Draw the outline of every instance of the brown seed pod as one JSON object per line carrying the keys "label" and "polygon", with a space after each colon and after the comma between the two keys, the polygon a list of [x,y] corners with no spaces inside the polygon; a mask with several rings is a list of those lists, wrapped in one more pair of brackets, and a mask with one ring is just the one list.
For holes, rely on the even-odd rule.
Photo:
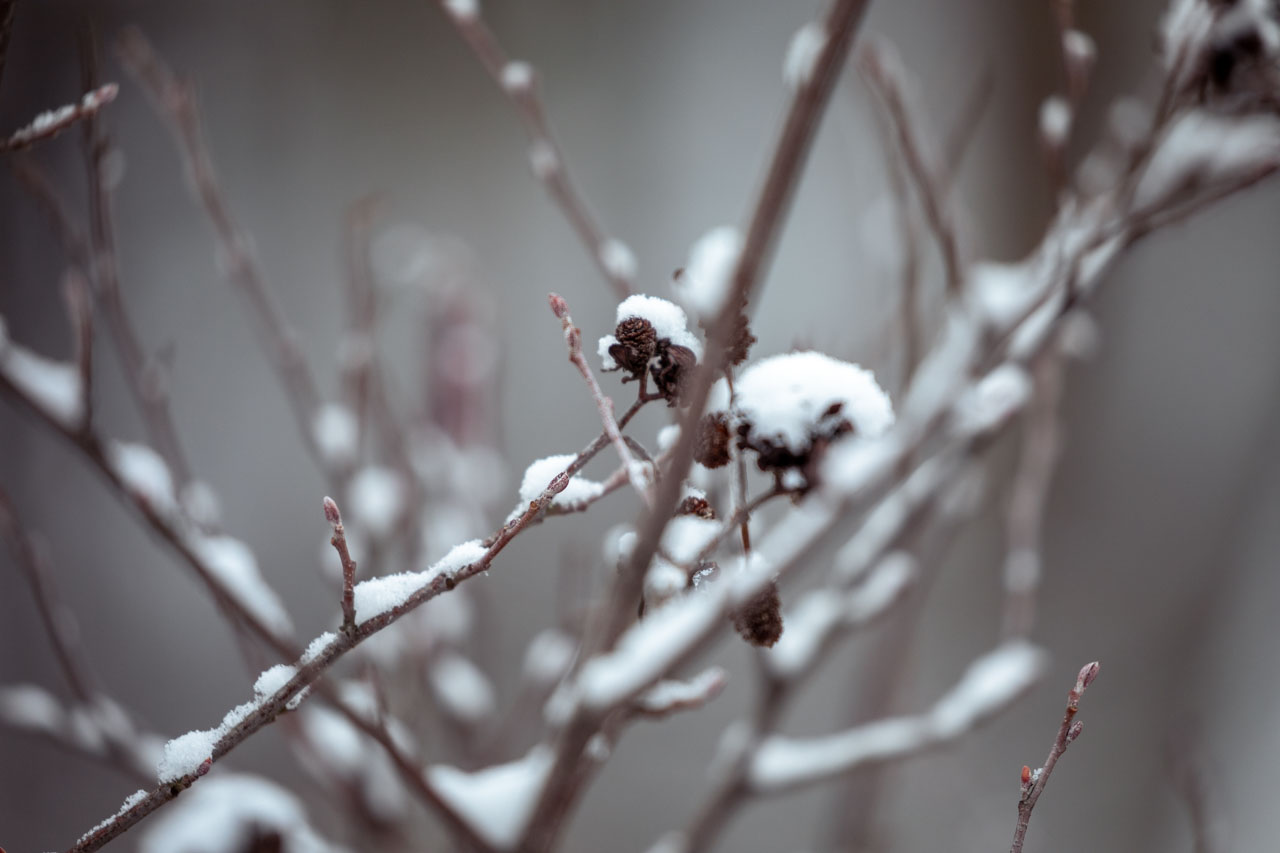
{"label": "brown seed pod", "polygon": [[730,461],[729,447],[730,435],[726,414],[713,412],[706,415],[699,421],[695,438],[694,459],[699,463],[709,468],[720,468]]}
{"label": "brown seed pod", "polygon": [[649,321],[639,317],[628,317],[617,325],[614,335],[618,342],[609,347],[609,354],[622,370],[637,378],[643,374],[654,356],[658,346],[656,331]]}
{"label": "brown seed pod", "polygon": [[776,583],[771,582],[768,587],[733,616],[733,623],[738,632],[745,640],[753,645],[764,647],[772,647],[781,636],[783,628],[780,597]]}
{"label": "brown seed pod", "polygon": [[689,496],[682,501],[676,512],[676,516],[694,516],[708,520],[716,520],[716,515],[714,510],[705,498]]}
{"label": "brown seed pod", "polygon": [[668,402],[669,407],[678,405],[682,388],[685,380],[696,364],[697,360],[693,351],[686,347],[669,343],[664,340],[657,346],[657,362],[649,367],[650,372],[658,391]]}

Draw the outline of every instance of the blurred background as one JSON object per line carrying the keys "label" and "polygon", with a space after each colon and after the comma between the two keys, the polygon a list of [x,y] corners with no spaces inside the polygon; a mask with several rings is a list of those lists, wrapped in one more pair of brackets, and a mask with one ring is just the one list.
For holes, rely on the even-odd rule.
{"label": "blurred background", "polygon": [[[493,406],[480,421],[453,424],[455,441],[499,448],[507,464],[475,487],[488,495],[484,532],[513,505],[524,465],[545,454],[574,452],[598,433],[598,420],[544,301],[551,289],[565,295],[588,341],[613,329],[613,296],[528,166],[526,138],[512,110],[433,2],[48,0],[20,3],[0,95],[0,131],[80,95],[75,29],[89,19],[105,40],[103,79],[121,81],[121,96],[104,113],[123,170],[114,196],[121,289],[147,350],[166,360],[174,415],[194,468],[220,495],[225,529],[247,542],[305,638],[332,626],[338,608],[325,573],[324,481],[311,462],[192,196],[169,132],[108,49],[120,26],[137,23],[175,69],[195,82],[220,182],[327,397],[339,393],[339,342],[345,322],[343,220],[353,201],[380,193],[372,238],[393,407],[412,412],[423,398],[426,318],[442,292],[464,299],[475,336],[459,343]],[[1112,271],[1095,306],[1102,347],[1067,378],[1065,445],[1046,519],[1046,572],[1036,637],[1053,654],[1050,674],[1031,697],[960,746],[889,769],[874,802],[836,787],[757,803],[731,825],[720,850],[823,850],[837,815],[874,803],[865,850],[1004,850],[1013,830],[1020,766],[1042,763],[1077,668],[1097,658],[1103,672],[1083,704],[1086,733],[1059,767],[1032,823],[1028,850],[1191,851],[1189,820],[1168,779],[1168,739],[1202,757],[1215,816],[1237,851],[1270,849],[1279,835],[1280,665],[1273,613],[1280,600],[1280,498],[1277,186],[1272,183],[1144,242]],[[743,223],[787,100],[780,67],[791,33],[823,10],[818,2],[493,0],[483,15],[513,57],[535,63],[570,171],[607,228],[636,252],[639,290],[664,297],[691,244],[712,226]],[[234,637],[187,570],[123,508],[74,450],[7,399],[0,402],[0,484],[15,497],[28,527],[46,538],[52,566],[101,682],[150,728],[166,736],[213,725],[251,686]],[[1034,130],[1040,101],[1061,85],[1049,2],[900,0],[873,4],[863,31],[892,38],[916,78],[919,102],[937,133],[952,128],[985,74],[992,92],[957,184],[956,207],[970,258],[1017,259],[1037,242],[1051,206]],[[901,355],[896,324],[901,257],[876,108],[851,69],[838,87],[755,313],[756,357],[804,344],[872,367],[896,400]],[[704,710],[630,728],[571,826],[566,850],[641,850],[696,809],[720,731],[749,707],[751,649],[729,636],[706,659],[730,667],[728,690]],[[998,639],[1005,485],[1016,441],[995,449],[984,511],[947,556],[898,677],[895,710],[925,707]],[[635,496],[620,490],[585,516],[556,520],[522,535],[475,584],[481,650],[505,706],[530,637],[557,619],[565,565],[603,577],[602,533],[635,513]],[[137,786],[102,767],[0,729],[0,843],[12,852],[67,847]],[[13,338],[50,357],[65,358],[71,346],[59,289],[67,258],[39,209],[7,168],[0,171],[0,312]],[[1093,140],[1115,94],[1152,94],[1158,0],[1079,3],[1079,26],[1098,41],[1099,61],[1077,137]],[[0,567],[0,683],[33,682],[67,695],[15,564],[5,551]],[[785,723],[791,733],[829,732],[849,717],[858,667],[890,638],[866,634],[824,669]],[[281,782],[309,800],[317,826],[340,840],[342,831],[274,726],[236,751],[228,763]],[[112,350],[99,341],[95,405],[100,429],[119,438],[146,440]],[[31,152],[85,223],[85,180],[77,130]],[[649,445],[669,415],[650,406],[633,431]],[[937,262],[928,258],[925,313],[936,320]],[[621,402],[630,396],[609,376],[604,387]],[[134,849],[133,832],[110,849]]]}

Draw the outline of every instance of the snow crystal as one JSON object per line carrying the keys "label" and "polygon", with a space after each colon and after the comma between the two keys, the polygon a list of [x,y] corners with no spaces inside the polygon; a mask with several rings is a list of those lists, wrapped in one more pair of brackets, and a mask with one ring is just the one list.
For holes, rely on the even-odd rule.
{"label": "snow crystal", "polygon": [[30,399],[41,412],[53,420],[62,428],[69,430],[76,429],[85,416],[83,404],[83,386],[76,366],[47,359],[8,340],[3,324],[0,321],[0,373],[14,385],[22,395]]}
{"label": "snow crystal", "polygon": [[112,441],[107,450],[112,469],[131,494],[141,499],[156,512],[167,515],[173,513],[177,508],[172,477],[168,467],[160,455],[147,445]]}
{"label": "snow crystal", "polygon": [[788,88],[795,91],[808,83],[827,40],[826,31],[819,21],[810,21],[798,29],[792,36],[788,46],[783,65],[783,79]]}
{"label": "snow crystal", "polygon": [[52,733],[60,731],[64,726],[66,719],[62,706],[53,695],[43,688],[32,684],[19,684],[0,687],[0,718],[13,727]]}
{"label": "snow crystal", "polygon": [[1072,109],[1062,96],[1053,96],[1048,98],[1042,103],[1039,118],[1040,134],[1052,147],[1059,148],[1065,144],[1072,122]]}
{"label": "snow crystal", "polygon": [[172,739],[165,743],[163,750],[163,756],[157,767],[157,777],[160,784],[171,782],[196,772],[204,761],[211,759],[214,746],[224,732],[218,728],[207,730],[194,730]]}
{"label": "snow crystal", "polygon": [[550,748],[540,744],[518,761],[489,767],[469,773],[448,765],[434,765],[427,769],[427,778],[442,798],[460,814],[484,841],[499,849],[512,849],[520,840],[554,760],[554,754]]}
{"label": "snow crystal", "polygon": [[357,419],[348,406],[334,403],[329,403],[320,407],[315,416],[312,428],[314,440],[322,458],[334,465],[344,465],[350,463],[357,455],[359,443],[359,431]]}
{"label": "snow crystal", "polygon": [[521,61],[509,61],[502,69],[500,74],[501,84],[505,91],[511,94],[521,93],[529,89],[533,82],[534,73],[533,69],[528,63]]}
{"label": "snow crystal", "polygon": [[[769,357],[748,366],[737,381],[735,423],[748,425],[747,439],[776,441],[799,455],[808,449],[814,432],[833,426],[836,419],[847,419],[853,424],[857,437],[875,438],[885,433],[894,423],[892,404],[870,371],[812,350]],[[835,415],[829,413],[838,405]]]}
{"label": "snow crystal", "polygon": [[248,842],[265,834],[278,834],[282,840],[281,849],[296,853],[337,853],[341,850],[318,836],[308,824],[302,804],[291,792],[261,777],[236,774],[225,774],[203,781],[147,822],[138,846],[139,853],[236,853],[245,849]]}
{"label": "snow crystal", "polygon": [[1136,201],[1139,208],[1160,202],[1185,188],[1189,182],[1224,183],[1247,176],[1280,160],[1280,119],[1263,115],[1233,117],[1214,114],[1203,110],[1192,110],[1178,117],[1157,148],[1138,186]]}
{"label": "snow crystal", "polygon": [[[526,504],[536,501],[558,475],[564,472],[577,457],[572,453],[545,457],[530,464],[524,473],[519,492],[522,503]],[[604,484],[575,475],[571,477],[566,488],[554,497],[552,504],[564,507],[576,506],[599,497],[603,492]]]}
{"label": "snow crystal", "polygon": [[665,299],[639,294],[635,294],[622,301],[617,307],[615,323],[620,324],[629,318],[640,318],[648,321],[654,329],[658,339],[666,339],[675,345],[686,347],[692,351],[697,359],[701,360],[703,352],[701,341],[688,330],[688,320],[684,311],[677,305]]}
{"label": "snow crystal", "polygon": [[608,238],[602,242],[598,249],[600,262],[611,276],[629,281],[633,280],[637,273],[638,264],[635,256],[631,249],[623,242],[615,238]]}
{"label": "snow crystal", "polygon": [[402,605],[415,593],[431,584],[439,576],[452,574],[484,557],[487,550],[480,540],[476,539],[456,545],[440,560],[425,571],[394,574],[364,581],[355,586],[354,595],[357,622],[362,623],[392,610]]}
{"label": "snow crystal", "polygon": [[492,715],[496,707],[496,700],[492,685],[486,675],[471,661],[456,652],[447,652],[440,655],[429,667],[428,676],[436,697],[445,710],[453,717],[473,722],[481,720]]}
{"label": "snow crystal", "polygon": [[280,599],[262,577],[252,552],[242,541],[229,536],[198,536],[190,544],[201,564],[252,614],[269,628],[279,634],[289,634],[292,630],[292,623]]}
{"label": "snow crystal", "polygon": [[366,466],[353,476],[349,486],[349,502],[354,520],[371,535],[379,538],[387,536],[392,532],[405,510],[406,485],[396,471],[382,466]]}
{"label": "snow crystal", "polygon": [[697,240],[691,248],[687,265],[675,282],[674,289],[681,302],[700,317],[709,320],[717,317],[730,291],[733,273],[742,247],[742,236],[734,227],[722,226],[709,231]]}
{"label": "snow crystal", "polygon": [[538,684],[548,684],[559,680],[568,670],[576,653],[576,642],[570,635],[560,629],[545,629],[534,636],[528,645],[524,660],[523,670],[525,678]]}
{"label": "snow crystal", "polygon": [[722,690],[727,681],[727,671],[720,667],[712,666],[688,681],[670,680],[660,681],[639,696],[635,702],[643,712],[656,714],[669,712],[698,705],[715,698]]}
{"label": "snow crystal", "polygon": [[114,814],[93,827],[81,836],[79,840],[82,841],[112,823],[147,798],[150,792],[140,789],[126,798],[122,804]]}

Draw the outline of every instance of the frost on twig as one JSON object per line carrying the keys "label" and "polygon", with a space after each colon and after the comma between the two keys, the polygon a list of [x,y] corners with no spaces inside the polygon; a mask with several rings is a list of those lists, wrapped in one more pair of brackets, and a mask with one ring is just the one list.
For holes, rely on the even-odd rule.
{"label": "frost on twig", "polygon": [[119,91],[117,83],[109,83],[87,92],[76,102],[41,113],[25,126],[13,132],[6,138],[0,138],[0,153],[24,149],[42,140],[50,138],[94,114],[115,99]]}

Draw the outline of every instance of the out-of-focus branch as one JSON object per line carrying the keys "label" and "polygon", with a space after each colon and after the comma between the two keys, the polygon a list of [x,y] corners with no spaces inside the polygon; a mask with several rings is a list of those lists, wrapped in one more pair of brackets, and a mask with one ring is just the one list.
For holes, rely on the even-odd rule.
{"label": "out-of-focus branch", "polygon": [[487,72],[513,105],[531,140],[529,154],[532,168],[568,221],[620,301],[632,293],[635,275],[635,261],[629,248],[622,242],[609,236],[571,179],[561,150],[552,133],[538,85],[537,73],[529,63],[510,60],[480,15],[477,0],[439,0],[441,7],[456,26],[460,34]]}
{"label": "out-of-focus branch", "polygon": [[1078,711],[1078,704],[1084,692],[1097,676],[1100,668],[1097,661],[1084,666],[1079,673],[1074,687],[1069,691],[1065,713],[1044,765],[1034,771],[1024,765],[1021,775],[1021,794],[1018,806],[1018,818],[1010,853],[1021,853],[1031,814],[1047,783],[1057,762],[1069,746],[1083,731],[1083,722],[1075,718]]}
{"label": "out-of-focus branch", "polygon": [[1165,749],[1166,763],[1170,781],[1185,807],[1192,834],[1194,853],[1224,853],[1228,846],[1221,824],[1220,806],[1216,802],[1196,740],[1184,730],[1170,733]]}
{"label": "out-of-focus branch", "polygon": [[[105,106],[113,101],[119,92],[115,82],[89,89],[78,101],[40,114],[25,126],[0,139],[0,153],[22,150],[44,140],[49,139],[79,122],[89,119]],[[7,40],[8,31],[4,21],[0,19],[0,40]],[[3,66],[3,51],[0,49],[0,71]],[[0,7],[0,16],[5,15],[5,10]],[[7,14],[12,15],[12,6]]]}
{"label": "out-of-focus branch", "polygon": [[0,81],[2,81],[9,49],[16,9],[17,0],[0,0]]}
{"label": "out-of-focus branch", "polygon": [[256,321],[259,338],[283,385],[304,444],[325,472],[332,476],[331,468],[318,450],[314,434],[314,417],[321,399],[295,336],[282,317],[252,251],[252,240],[236,223],[214,173],[192,87],[181,80],[163,63],[141,32],[134,27],[123,31],[117,43],[120,60],[149,96],[155,108],[174,133],[198,199],[215,232],[230,281],[245,295]]}
{"label": "out-of-focus branch", "polygon": [[947,294],[953,298],[959,294],[962,284],[962,272],[959,244],[948,209],[946,188],[940,181],[941,172],[926,149],[926,143],[908,106],[904,92],[904,72],[893,48],[886,42],[873,42],[862,49],[857,61],[861,73],[883,104],[893,127],[898,149],[915,186],[925,218],[938,244],[943,264]]}

